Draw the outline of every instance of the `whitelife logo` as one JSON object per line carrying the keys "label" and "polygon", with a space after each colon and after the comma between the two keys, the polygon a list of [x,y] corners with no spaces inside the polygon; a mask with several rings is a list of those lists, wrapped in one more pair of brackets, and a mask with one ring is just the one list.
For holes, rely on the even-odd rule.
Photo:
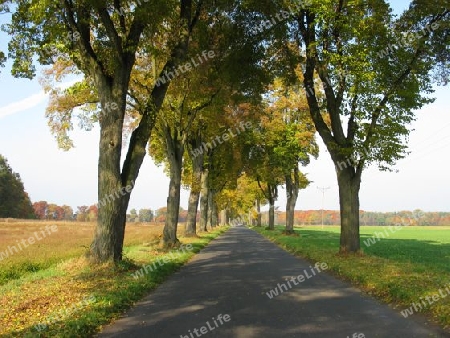
{"label": "whitelife logo", "polygon": [[[4,251],[0,251],[0,261],[4,260],[14,253],[13,250],[17,253],[32,244],[45,238],[53,233],[57,232],[58,229],[56,225],[48,226],[45,226],[45,232],[41,227],[40,230],[33,233],[33,236],[26,239],[22,239],[19,243],[19,240],[16,240],[17,245],[10,246]],[[42,237],[38,236],[42,234]]]}
{"label": "whitelife logo", "polygon": [[[424,215],[423,211],[418,213],[413,213],[412,217],[403,218],[400,218],[400,222],[396,223],[395,226],[388,226],[388,228],[383,230],[382,232],[374,232],[373,236],[363,241],[366,247],[369,247],[374,244],[381,240],[381,238],[387,238],[392,234],[403,229],[404,227],[409,225],[413,225],[416,220],[417,224]],[[389,229],[390,232],[386,231]]]}
{"label": "whitelife logo", "polygon": [[222,316],[222,314],[218,314],[217,318],[212,317],[212,320],[214,324],[212,327],[209,321],[206,322],[206,326],[203,326],[199,329],[195,328],[192,333],[191,330],[188,330],[189,335],[180,335],[180,338],[191,338],[200,337],[205,334],[214,330],[220,326],[221,325],[223,325],[231,320],[231,319],[230,315],[226,314]]}
{"label": "whitelife logo", "polygon": [[[212,149],[224,143],[246,131],[246,129],[250,129],[252,126],[251,122],[245,122],[245,123],[241,121],[239,125],[234,127],[234,132],[237,134],[234,134],[232,128],[230,128],[224,133],[220,136],[218,135],[213,139],[206,143],[202,142],[202,146],[192,150],[191,155],[194,158],[208,151],[208,149]],[[218,143],[217,145],[216,140]]]}
{"label": "whitelife logo", "polygon": [[[421,302],[416,303],[412,303],[412,306],[406,309],[401,311],[402,317],[406,318],[409,316],[414,314],[414,312],[418,312],[438,301],[450,295],[450,283],[448,286],[444,288],[444,290],[440,289],[437,291],[439,292],[429,296],[425,296],[425,300],[424,301],[423,297],[420,297]],[[426,299],[428,303],[425,302]]]}
{"label": "whitelife logo", "polygon": [[440,27],[440,23],[434,21],[434,23],[426,25],[424,28],[416,32],[408,32],[401,34],[404,36],[394,44],[389,44],[387,48],[378,52],[377,55],[380,59],[389,56],[393,52],[400,48],[406,48],[410,47],[413,43],[430,34],[434,31]]}
{"label": "whitelife logo", "polygon": [[258,34],[270,29],[278,24],[283,22],[291,16],[296,16],[301,10],[306,8],[312,4],[312,0],[307,0],[301,1],[297,0],[292,4],[288,4],[288,10],[282,10],[276,14],[272,16],[267,20],[262,20],[259,25],[256,25],[253,29],[252,27],[251,33],[254,35]]}
{"label": "whitelife logo", "polygon": [[290,279],[286,279],[287,284],[285,283],[278,283],[277,287],[273,289],[266,293],[270,300],[279,295],[285,291],[287,291],[293,288],[293,285],[291,285],[291,282],[296,286],[305,281],[311,278],[324,270],[328,269],[328,265],[325,263],[316,263],[314,267],[310,267],[310,275],[307,270],[303,270],[304,273]]}
{"label": "whitelife logo", "polygon": [[156,88],[170,81],[184,73],[188,72],[197,67],[205,63],[210,59],[212,59],[216,56],[214,51],[211,50],[209,51],[204,50],[200,55],[199,53],[196,57],[192,57],[189,61],[184,64],[172,69],[172,71],[165,71],[163,76],[159,77],[156,82]]}
{"label": "whitelife logo", "polygon": [[121,197],[119,196],[124,196],[128,193],[132,193],[131,192],[134,188],[135,183],[133,179],[130,184],[125,187],[122,187],[120,190],[113,193],[100,200],[99,199],[98,206],[104,206],[108,204],[113,202],[117,199]]}
{"label": "whitelife logo", "polygon": [[138,279],[142,277],[149,272],[148,269],[151,272],[156,271],[158,267],[155,265],[159,263],[159,267],[161,267],[165,264],[169,263],[172,260],[174,260],[178,258],[182,255],[193,250],[193,248],[192,244],[189,244],[185,245],[181,245],[179,249],[175,251],[172,251],[167,255],[163,257],[158,257],[153,263],[146,265],[142,268],[134,273],[132,275],[134,279]]}
{"label": "whitelife logo", "polygon": [[347,338],[365,338],[365,334],[364,333],[360,333],[356,332],[355,334],[354,332],[352,336],[347,336]]}

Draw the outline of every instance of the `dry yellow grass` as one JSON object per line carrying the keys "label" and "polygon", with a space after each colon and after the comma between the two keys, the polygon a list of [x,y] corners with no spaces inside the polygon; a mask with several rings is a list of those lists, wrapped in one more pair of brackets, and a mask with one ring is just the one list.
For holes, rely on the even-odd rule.
{"label": "dry yellow grass", "polygon": [[[66,259],[84,254],[87,250],[93,238],[95,223],[91,222],[32,221],[21,221],[17,222],[0,222],[0,252],[9,252],[8,257],[0,260],[0,270],[6,266],[21,264],[25,262],[31,262],[35,264],[52,264]],[[131,223],[126,226],[125,245],[128,246],[150,242],[162,234],[163,224],[135,223]],[[57,231],[49,234],[44,238],[26,247],[19,245],[20,242],[34,236],[35,231],[39,236],[41,230],[45,230],[45,226],[57,225]],[[14,249],[8,250],[11,246],[15,246],[19,252],[16,252]]]}

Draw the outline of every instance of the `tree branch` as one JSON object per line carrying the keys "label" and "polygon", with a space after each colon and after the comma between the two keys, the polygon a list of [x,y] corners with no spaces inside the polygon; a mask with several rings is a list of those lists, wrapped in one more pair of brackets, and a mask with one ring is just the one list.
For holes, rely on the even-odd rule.
{"label": "tree branch", "polygon": [[[119,22],[122,33],[124,36],[126,33],[126,25],[125,18],[123,15],[119,15]],[[121,13],[121,7],[120,0],[114,0],[114,6],[115,10],[119,13]]]}
{"label": "tree branch", "polygon": [[357,125],[355,120],[355,116],[357,107],[357,99],[358,95],[356,93],[352,100],[351,107],[350,117],[348,122],[347,131],[347,143],[352,143],[354,139],[357,129]]}
{"label": "tree branch", "polygon": [[[73,4],[71,0],[63,0],[63,4],[67,14],[65,15],[66,21],[72,30],[80,33],[80,38],[78,41],[80,52],[84,58],[87,63],[91,63],[94,67],[92,67],[96,70],[97,74],[91,74],[94,76],[98,76],[107,77],[106,73],[105,68],[101,61],[97,57],[94,51],[90,42],[90,25],[85,23],[87,19],[80,20],[76,22],[74,13],[73,8]],[[88,11],[84,8],[80,8],[80,12],[77,13],[77,17],[85,17],[83,16],[89,17]],[[85,69],[89,71],[89,67]]]}
{"label": "tree branch", "polygon": [[189,32],[192,33],[193,29],[198,21],[198,20],[200,16],[203,4],[203,0],[200,0],[197,6],[196,11],[192,20],[189,26]]}
{"label": "tree branch", "polygon": [[316,95],[314,84],[314,73],[316,66],[316,60],[315,55],[316,51],[314,47],[315,41],[315,31],[314,24],[315,18],[314,14],[302,10],[297,19],[299,27],[306,49],[306,63],[303,75],[304,79],[304,87],[306,91],[306,95],[311,116],[317,130],[330,152],[335,152],[337,144],[330,130],[323,119]]}
{"label": "tree branch", "polygon": [[[146,104],[141,120],[137,128],[133,132],[131,136],[128,151],[123,165],[122,176],[122,180],[124,183],[134,179],[137,175],[141,164],[146,153],[146,147],[154,125],[155,125],[156,117],[162,105],[170,83],[168,80],[166,83],[155,85]],[[187,27],[189,25],[191,16],[191,8],[192,0],[180,0],[180,20],[181,32],[178,39],[178,43],[174,46],[170,57],[161,71],[160,76],[166,71],[176,67],[185,59],[188,53],[190,33]],[[141,33],[144,28],[141,22],[135,18],[130,29],[127,39],[126,46],[138,45]],[[134,52],[128,56],[130,58],[134,57]]]}
{"label": "tree branch", "polygon": [[112,43],[114,44],[115,50],[117,53],[118,60],[121,61],[123,52],[122,39],[118,34],[116,30],[109,14],[106,8],[107,7],[99,7],[98,10],[99,16],[104,25],[109,38]]}
{"label": "tree branch", "polygon": [[345,146],[346,141],[342,125],[340,118],[341,112],[340,108],[337,104],[336,96],[330,82],[329,76],[325,66],[318,59],[316,56],[316,68],[318,73],[321,80],[324,85],[324,90],[326,97],[327,110],[330,116],[332,130],[334,136],[336,140],[341,146]]}
{"label": "tree branch", "polygon": [[262,187],[261,185],[260,178],[261,177],[257,176],[257,182],[260,189],[261,190],[263,195],[265,199],[269,200],[269,195],[271,194],[267,195],[265,191]]}

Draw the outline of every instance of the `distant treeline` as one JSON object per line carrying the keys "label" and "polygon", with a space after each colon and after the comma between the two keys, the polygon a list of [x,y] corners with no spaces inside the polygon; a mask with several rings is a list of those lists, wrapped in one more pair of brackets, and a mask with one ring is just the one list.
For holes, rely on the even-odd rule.
{"label": "distant treeline", "polygon": [[[395,224],[408,225],[438,226],[441,225],[450,225],[450,212],[426,212],[419,210],[412,211],[384,212],[360,211],[360,225],[391,225]],[[299,211],[295,210],[294,223],[297,225],[322,225],[322,210],[311,210]],[[323,210],[323,225],[336,225],[340,224],[340,215],[338,210]],[[276,223],[280,224],[284,224],[286,219],[286,213],[276,211]],[[267,211],[263,216],[263,223],[267,217]]]}
{"label": "distant treeline", "polygon": [[[395,224],[433,226],[450,225],[450,212],[425,212],[418,209],[413,211],[383,212],[360,211],[360,225],[391,225]],[[34,218],[38,219],[79,221],[83,222],[88,221],[97,221],[98,210],[96,205],[86,206],[79,206],[74,213],[71,207],[65,205],[61,206],[43,201],[33,203],[34,214]],[[165,222],[166,216],[166,206],[158,209],[131,209],[127,216],[127,222]],[[322,225],[322,210],[295,210],[294,225]],[[340,224],[340,215],[338,210],[323,210],[323,225],[336,225]],[[282,211],[275,211],[275,223],[280,224],[284,224],[286,220],[286,213]],[[180,207],[179,218],[179,222],[182,223],[186,221],[187,215],[187,211]],[[267,212],[262,212],[262,220],[263,224],[267,224],[268,215]],[[242,221],[248,223],[247,216],[241,217]]]}
{"label": "distant treeline", "polygon": [[[78,221],[82,222],[89,221],[96,221],[98,216],[98,209],[97,205],[93,205],[89,206],[85,205],[77,207],[75,211],[70,207],[66,205],[60,206],[56,204],[45,201],[34,202],[32,206],[33,206],[34,213],[33,218],[47,220],[57,220]],[[131,209],[127,216],[127,222],[164,222],[167,208],[163,207],[156,210],[148,209],[139,209],[141,210]],[[180,222],[184,222],[187,216],[187,211],[180,207]]]}

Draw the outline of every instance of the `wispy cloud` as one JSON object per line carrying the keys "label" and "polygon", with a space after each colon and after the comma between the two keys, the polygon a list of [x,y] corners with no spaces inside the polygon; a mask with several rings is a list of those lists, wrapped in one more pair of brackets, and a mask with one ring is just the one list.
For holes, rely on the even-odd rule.
{"label": "wispy cloud", "polygon": [[42,91],[32,95],[24,99],[9,104],[3,107],[0,107],[0,119],[4,117],[25,111],[31,108],[35,107],[47,99],[48,95]]}
{"label": "wispy cloud", "polygon": [[[43,91],[32,95],[28,97],[18,101],[9,104],[0,108],[0,119],[7,116],[22,112],[35,107],[42,103],[48,98],[48,94]],[[70,87],[78,81],[79,79],[64,82],[56,85],[57,88],[64,90]]]}

